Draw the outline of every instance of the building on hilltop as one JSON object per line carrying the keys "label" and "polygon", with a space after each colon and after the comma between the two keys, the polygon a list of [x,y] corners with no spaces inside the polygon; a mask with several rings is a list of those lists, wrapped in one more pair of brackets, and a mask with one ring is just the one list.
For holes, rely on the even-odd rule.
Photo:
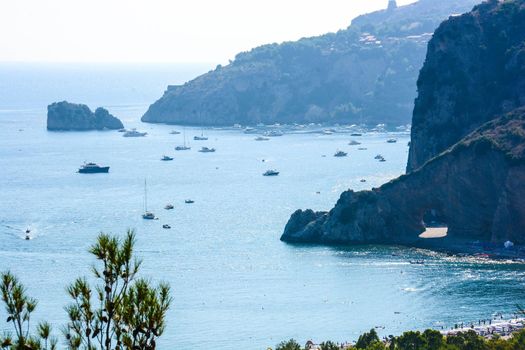
{"label": "building on hilltop", "polygon": [[391,11],[392,10],[396,9],[397,8],[397,4],[396,0],[389,0],[387,10]]}

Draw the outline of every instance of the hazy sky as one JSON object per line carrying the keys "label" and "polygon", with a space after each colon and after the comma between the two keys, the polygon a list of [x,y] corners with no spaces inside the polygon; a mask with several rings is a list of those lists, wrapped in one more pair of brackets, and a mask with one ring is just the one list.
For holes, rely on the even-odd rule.
{"label": "hazy sky", "polygon": [[[237,53],[262,44],[296,39],[346,28],[352,18],[360,14],[387,7],[387,0],[188,0],[184,1],[176,0],[0,0],[0,61],[96,62],[210,62],[225,63]],[[399,4],[411,3],[416,0],[398,0]]]}

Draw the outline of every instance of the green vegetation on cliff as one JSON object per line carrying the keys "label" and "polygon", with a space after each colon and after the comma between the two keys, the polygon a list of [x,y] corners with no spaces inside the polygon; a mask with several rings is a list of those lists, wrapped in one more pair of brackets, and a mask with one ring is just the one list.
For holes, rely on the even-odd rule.
{"label": "green vegetation on cliff", "polygon": [[462,13],[469,10],[478,0],[421,0],[415,4],[399,7],[392,6],[388,9],[355,18],[347,29],[316,37],[306,38],[293,42],[266,45],[238,54],[228,66],[221,66],[181,86],[169,86],[163,96],[151,106],[141,119],[146,122],[152,122],[203,125],[214,125],[292,123],[324,122],[329,123],[387,123],[394,126],[409,123],[416,91],[416,79],[424,59],[427,43],[436,27],[451,14]]}
{"label": "green vegetation on cliff", "polygon": [[516,332],[510,337],[505,339],[496,335],[490,339],[488,339],[478,336],[474,331],[460,332],[454,335],[443,336],[440,332],[428,329],[423,332],[415,331],[408,331],[397,337],[391,336],[384,340],[380,340],[373,328],[371,331],[360,336],[358,342],[354,345],[345,345],[341,346],[330,341],[323,342],[317,347],[308,342],[303,348],[293,339],[282,342],[276,346],[275,350],[308,350],[312,349],[331,350],[351,349],[370,350],[525,350],[525,331]]}

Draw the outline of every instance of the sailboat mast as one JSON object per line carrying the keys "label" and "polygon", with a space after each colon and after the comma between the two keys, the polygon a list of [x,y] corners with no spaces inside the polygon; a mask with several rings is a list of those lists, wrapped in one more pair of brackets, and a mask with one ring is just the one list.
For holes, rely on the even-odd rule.
{"label": "sailboat mast", "polygon": [[147,212],[147,185],[146,180],[145,178],[144,185],[144,211]]}

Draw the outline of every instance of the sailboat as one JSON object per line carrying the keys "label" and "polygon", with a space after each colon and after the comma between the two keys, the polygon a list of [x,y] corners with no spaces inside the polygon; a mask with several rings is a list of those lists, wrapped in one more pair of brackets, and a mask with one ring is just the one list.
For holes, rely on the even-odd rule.
{"label": "sailboat", "polygon": [[201,141],[208,140],[208,137],[205,137],[203,131],[205,129],[201,129],[201,136],[194,136],[194,140],[197,141]]}
{"label": "sailboat", "polygon": [[152,220],[156,219],[155,215],[147,210],[147,188],[146,179],[144,182],[145,187],[144,190],[144,214],[142,215],[143,219],[148,220]]}
{"label": "sailboat", "polygon": [[183,136],[184,142],[183,146],[179,146],[175,147],[176,152],[177,151],[189,150],[192,148],[188,146],[186,146],[186,138],[185,127],[183,130]]}

